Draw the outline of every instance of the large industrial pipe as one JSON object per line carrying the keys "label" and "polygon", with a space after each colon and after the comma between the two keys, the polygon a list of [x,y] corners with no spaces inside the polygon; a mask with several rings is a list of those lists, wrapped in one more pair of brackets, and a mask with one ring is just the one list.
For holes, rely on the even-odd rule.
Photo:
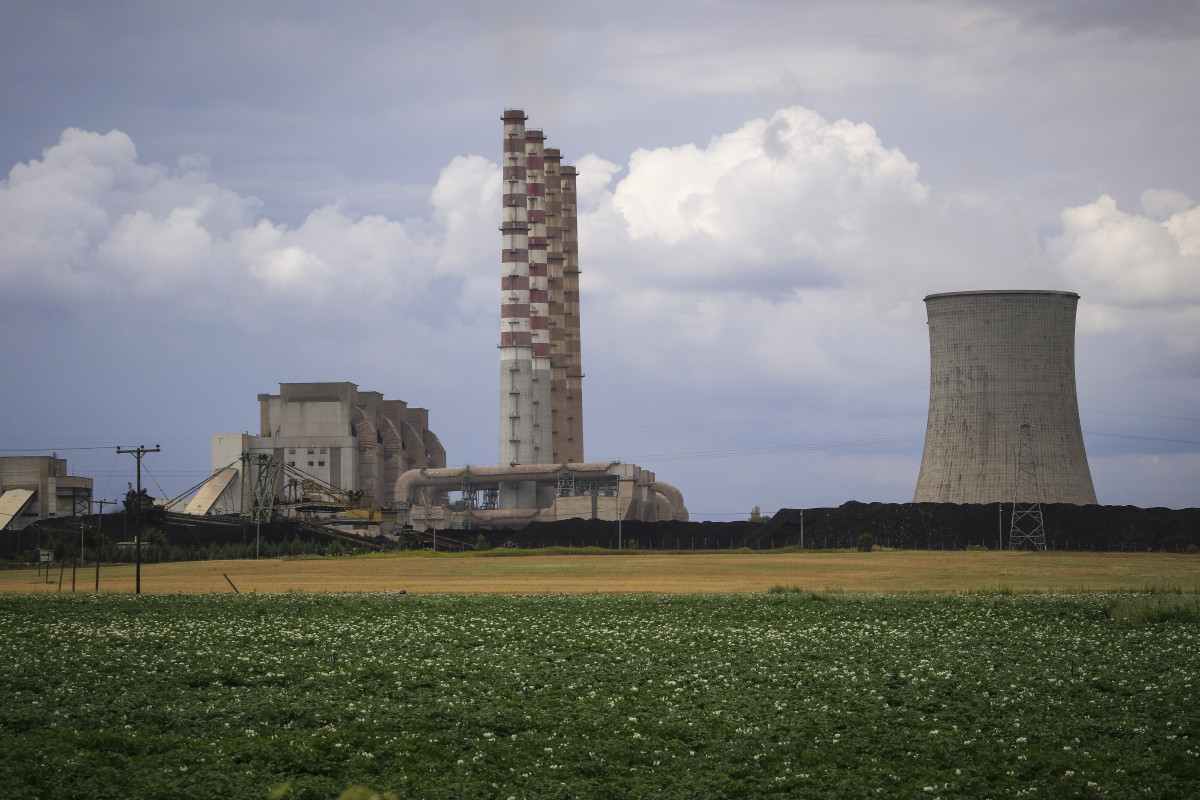
{"label": "large industrial pipe", "polygon": [[609,480],[621,477],[610,470],[620,462],[589,462],[583,463],[538,464],[492,467],[464,466],[466,467],[410,470],[401,475],[396,484],[394,495],[396,502],[410,503],[415,488],[431,487],[446,489],[460,489],[464,478],[469,478],[473,485],[498,485],[505,482],[522,481],[545,483],[556,481],[560,474],[569,473],[582,480],[589,481]]}
{"label": "large industrial pipe", "polygon": [[[666,520],[689,522],[689,513],[684,502],[682,494],[679,489],[668,483],[655,479],[655,490],[666,498],[671,508],[670,516]],[[660,517],[659,521],[664,521],[664,517]]]}

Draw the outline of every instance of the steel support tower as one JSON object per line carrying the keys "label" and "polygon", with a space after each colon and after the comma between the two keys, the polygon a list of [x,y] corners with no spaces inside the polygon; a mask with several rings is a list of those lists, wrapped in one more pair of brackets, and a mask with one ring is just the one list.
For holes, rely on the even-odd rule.
{"label": "steel support tower", "polygon": [[1029,423],[1028,409],[1024,408],[1022,423],[1019,427],[1019,438],[1013,509],[1009,537],[1009,549],[1023,549],[1027,547],[1042,551],[1046,550],[1046,541],[1037,474],[1037,465],[1032,440],[1033,426]]}

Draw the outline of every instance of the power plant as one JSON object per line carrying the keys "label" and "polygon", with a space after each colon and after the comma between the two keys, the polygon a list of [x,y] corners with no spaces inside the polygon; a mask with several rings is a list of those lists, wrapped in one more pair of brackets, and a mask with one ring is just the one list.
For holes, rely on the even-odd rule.
{"label": "power plant", "polygon": [[517,108],[503,111],[500,277],[499,396],[499,465],[446,468],[446,453],[428,426],[428,411],[358,389],[354,383],[280,383],[280,395],[260,395],[261,435],[218,434],[213,437],[213,475],[187,505],[190,514],[263,513],[260,507],[278,500],[294,511],[308,509],[381,525],[387,516],[412,529],[519,527],[534,521],[553,521],[571,518],[654,521],[688,521],[688,512],[679,490],[633,464],[584,461],[580,308],[575,167],[563,165],[560,150],[545,147],[543,131],[525,128],[526,114]]}
{"label": "power plant", "polygon": [[[576,172],[519,109],[504,109],[501,118],[498,464],[447,467],[447,453],[429,426],[430,412],[344,382],[279,383],[279,394],[259,394],[259,432],[212,436],[212,475],[163,508],[187,503],[183,514],[266,522],[275,514],[336,524],[357,534],[479,528],[514,528],[575,518],[653,522],[690,520],[681,491],[634,464],[585,460],[578,220]],[[960,504],[1023,503],[1095,505],[1097,501],[1082,437],[1075,380],[1074,338],[1078,294],[1062,291],[989,290],[932,294],[925,297],[930,341],[930,385],[927,429],[914,502]],[[67,476],[65,462],[54,459],[0,459],[0,530],[90,505],[91,481]]]}
{"label": "power plant", "polygon": [[[613,462],[584,462],[578,244],[575,167],[563,164],[560,150],[544,147],[544,132],[526,127],[523,109],[506,109],[502,115],[502,189],[501,204],[499,380],[499,466],[415,470],[400,477],[395,492],[397,506],[415,527],[450,527],[456,522],[465,527],[518,527],[532,521],[553,521],[577,517],[611,520],[688,521],[688,512],[679,490],[636,465]],[[457,506],[438,507],[430,503],[437,491],[461,491]],[[417,503],[418,492],[426,504]]]}
{"label": "power plant", "polygon": [[935,294],[925,297],[930,341],[930,394],[926,437],[914,501],[956,504],[1014,502],[1021,429],[1027,423],[1040,502],[1091,505],[1097,502],[1082,437],[1076,389],[1074,347],[1077,294],[1063,291],[1019,291],[994,290]]}

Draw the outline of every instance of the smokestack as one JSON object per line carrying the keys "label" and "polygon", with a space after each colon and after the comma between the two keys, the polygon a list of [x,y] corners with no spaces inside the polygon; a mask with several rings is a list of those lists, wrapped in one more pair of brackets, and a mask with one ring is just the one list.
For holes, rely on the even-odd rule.
{"label": "smokestack", "polygon": [[[561,167],[559,193],[561,200],[560,229],[562,256],[562,278],[560,299],[562,310],[562,335],[559,348],[552,354],[555,366],[561,364],[562,382],[558,400],[555,404],[558,414],[555,426],[555,442],[556,460],[562,462],[584,461],[584,445],[581,349],[581,325],[579,284],[581,272],[578,247],[576,170],[575,166],[565,165]],[[553,303],[557,295],[552,289],[551,298]]]}
{"label": "smokestack", "polygon": [[[502,118],[504,129],[502,175],[503,186],[501,223],[502,249],[500,360],[500,444],[499,457],[501,466],[534,463],[533,360],[531,321],[531,285],[527,204],[527,180],[525,114],[519,109],[505,110]],[[501,484],[499,501],[502,508],[531,508],[536,506],[533,486],[519,483]]]}
{"label": "smokestack", "polygon": [[[504,111],[502,220],[500,459],[501,466],[583,461],[582,411],[576,195],[575,168],[561,165],[561,152],[544,148],[544,132],[525,128],[526,115],[519,108]],[[543,507],[554,502],[551,488],[539,499],[533,482],[501,484],[500,507],[506,509]]]}
{"label": "smokestack", "polygon": [[532,408],[533,452],[531,463],[550,463],[553,459],[551,443],[552,424],[551,405],[551,348],[550,341],[546,214],[546,184],[543,148],[544,136],[542,130],[526,130],[526,196],[528,225],[530,328],[531,332],[532,362],[531,404]]}
{"label": "smokestack", "polygon": [[926,299],[930,344],[930,400],[925,444],[914,502],[987,503],[1014,501],[1020,426],[1027,409],[1042,503],[1093,504],[1097,502],[1085,451],[1079,417],[1074,366],[1074,336],[1078,294],[1058,291],[977,291],[928,295]]}

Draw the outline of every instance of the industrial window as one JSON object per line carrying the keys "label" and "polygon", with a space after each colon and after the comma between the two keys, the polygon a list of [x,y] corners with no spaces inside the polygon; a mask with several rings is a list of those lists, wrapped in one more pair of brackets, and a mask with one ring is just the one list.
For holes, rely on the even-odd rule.
{"label": "industrial window", "polygon": [[294,455],[296,451],[295,450],[294,448],[290,448],[288,451],[289,456],[290,455]]}
{"label": "industrial window", "polygon": [[310,467],[314,466],[314,462],[311,460],[308,461],[308,466],[310,466]]}
{"label": "industrial window", "polygon": [[295,466],[295,461],[290,461],[288,462],[289,466]]}
{"label": "industrial window", "polygon": [[318,466],[323,467],[325,466],[325,461],[318,461]]}

